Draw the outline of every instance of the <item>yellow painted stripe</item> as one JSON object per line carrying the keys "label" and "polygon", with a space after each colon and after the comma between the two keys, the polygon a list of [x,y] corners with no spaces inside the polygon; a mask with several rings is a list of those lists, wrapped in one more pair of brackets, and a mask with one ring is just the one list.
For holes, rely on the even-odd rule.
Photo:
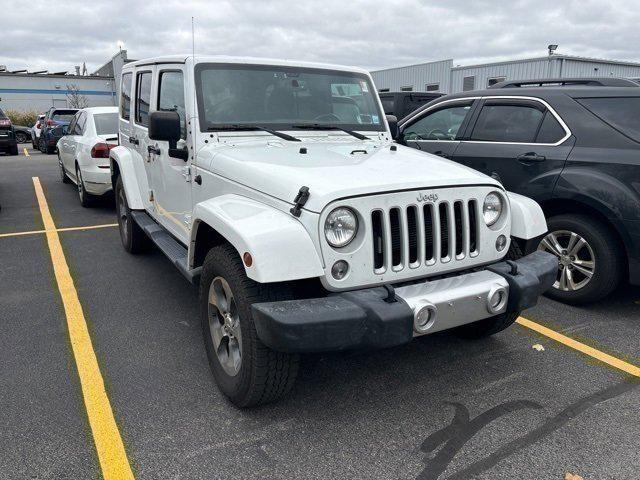
{"label": "yellow painted stripe", "polygon": [[[57,232],[80,231],[113,227],[117,227],[118,225],[116,222],[111,224],[107,224],[87,226],[72,227],[58,228],[51,231]],[[20,236],[38,234],[46,233],[50,230],[37,230],[33,231],[28,231],[8,233],[0,234],[0,238],[7,237]]]}
{"label": "yellow painted stripe", "polygon": [[34,187],[45,229],[46,236],[56,279],[66,315],[71,344],[79,376],[86,409],[104,479],[109,480],[134,478],[106,391],[80,302],[61,245],[58,233],[50,213],[44,193],[38,177],[33,177]]}
{"label": "yellow painted stripe", "polygon": [[640,377],[640,367],[636,366],[569,337],[549,328],[525,318],[520,317],[515,321],[519,324],[549,338],[591,357],[612,367],[634,376]]}
{"label": "yellow painted stripe", "polygon": [[30,155],[26,147],[23,150],[24,154],[26,157],[30,157]]}

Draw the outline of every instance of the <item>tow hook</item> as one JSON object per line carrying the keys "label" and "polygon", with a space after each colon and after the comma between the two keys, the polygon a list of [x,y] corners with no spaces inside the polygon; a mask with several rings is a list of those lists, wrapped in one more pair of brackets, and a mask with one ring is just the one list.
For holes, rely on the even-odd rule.
{"label": "tow hook", "polygon": [[305,205],[310,195],[308,186],[302,186],[299,190],[294,200],[294,206],[290,210],[291,214],[295,217],[300,217],[302,207]]}

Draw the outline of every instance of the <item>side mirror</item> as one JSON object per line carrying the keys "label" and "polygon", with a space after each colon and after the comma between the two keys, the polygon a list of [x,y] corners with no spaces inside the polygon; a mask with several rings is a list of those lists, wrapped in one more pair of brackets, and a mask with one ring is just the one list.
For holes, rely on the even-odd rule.
{"label": "side mirror", "polygon": [[389,127],[391,135],[391,136],[394,140],[397,139],[399,131],[398,130],[398,120],[396,116],[392,115],[386,115],[386,117]]}
{"label": "side mirror", "polygon": [[169,143],[168,155],[171,157],[181,159],[184,161],[188,161],[188,151],[185,149],[177,149],[177,143],[181,137],[181,130],[180,117],[178,113],[174,111],[155,111],[150,113],[149,120],[148,134],[150,140],[165,141]]}
{"label": "side mirror", "polygon": [[175,149],[177,142],[181,136],[180,118],[178,113],[174,111],[154,111],[149,114],[149,120],[148,135],[151,140],[164,141],[169,142],[169,147]]}

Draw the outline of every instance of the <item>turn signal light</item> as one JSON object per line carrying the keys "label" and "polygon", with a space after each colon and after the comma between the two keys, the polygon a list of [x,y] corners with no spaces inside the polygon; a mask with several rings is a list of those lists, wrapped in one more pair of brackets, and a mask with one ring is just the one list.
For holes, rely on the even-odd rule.
{"label": "turn signal light", "polygon": [[91,158],[109,158],[109,153],[112,148],[116,147],[116,145],[109,144],[105,143],[98,143],[93,146],[91,153]]}

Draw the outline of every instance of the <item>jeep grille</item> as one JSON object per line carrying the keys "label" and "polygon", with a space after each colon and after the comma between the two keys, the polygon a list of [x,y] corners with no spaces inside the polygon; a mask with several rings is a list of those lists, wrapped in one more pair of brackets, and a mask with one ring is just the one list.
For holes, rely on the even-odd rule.
{"label": "jeep grille", "polygon": [[478,208],[479,203],[475,198],[467,201],[441,202],[436,204],[412,205],[403,208],[395,207],[388,210],[374,210],[371,215],[373,254],[373,269],[376,274],[385,273],[390,267],[394,272],[408,267],[415,268],[423,265],[428,266],[437,263],[445,263],[479,255],[477,238],[479,234],[477,219],[479,215]]}

